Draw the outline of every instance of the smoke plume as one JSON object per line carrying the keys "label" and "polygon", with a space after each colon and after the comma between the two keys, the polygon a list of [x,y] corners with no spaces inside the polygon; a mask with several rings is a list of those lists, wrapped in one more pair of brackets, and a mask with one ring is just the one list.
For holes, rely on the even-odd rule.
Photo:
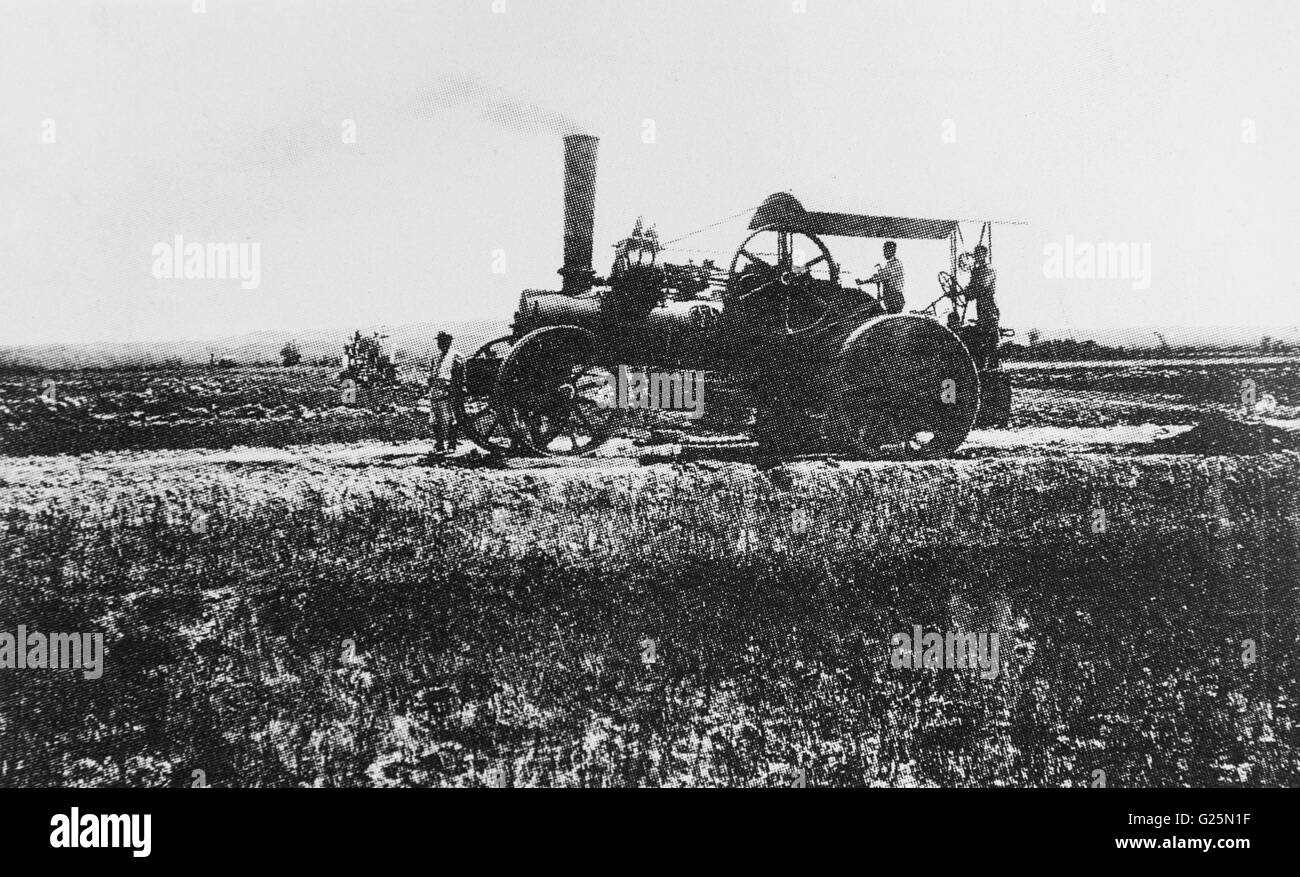
{"label": "smoke plume", "polygon": [[477,109],[487,121],[506,128],[531,133],[544,133],[562,136],[585,133],[585,127],[571,117],[512,95],[471,75],[462,75],[451,78],[420,95],[417,103],[421,115],[434,115],[440,110],[462,108]]}

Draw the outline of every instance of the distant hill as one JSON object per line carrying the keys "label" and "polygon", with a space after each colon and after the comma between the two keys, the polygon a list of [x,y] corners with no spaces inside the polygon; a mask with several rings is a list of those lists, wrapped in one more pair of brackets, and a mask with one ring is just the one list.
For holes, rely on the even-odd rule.
{"label": "distant hill", "polygon": [[496,321],[471,321],[442,324],[424,323],[395,326],[360,325],[332,330],[295,331],[291,330],[261,330],[240,335],[213,339],[165,342],[103,342],[80,344],[55,344],[0,347],[0,367],[63,369],[90,367],[107,368],[165,364],[169,361],[207,364],[210,354],[244,364],[259,362],[279,362],[279,352],[288,340],[295,341],[306,363],[319,358],[342,356],[344,344],[351,340],[353,331],[360,330],[364,336],[376,331],[389,336],[383,343],[391,355],[403,350],[411,358],[427,360],[432,356],[437,332],[444,329],[455,335],[457,348],[469,356],[483,343],[509,333],[508,323]]}

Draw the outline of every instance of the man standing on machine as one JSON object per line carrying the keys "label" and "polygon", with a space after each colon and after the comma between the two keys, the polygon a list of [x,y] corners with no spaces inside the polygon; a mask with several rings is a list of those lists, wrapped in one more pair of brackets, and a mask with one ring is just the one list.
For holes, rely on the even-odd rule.
{"label": "man standing on machine", "polygon": [[904,283],[904,266],[896,256],[897,244],[893,241],[887,241],[882,248],[887,263],[878,269],[872,277],[859,283],[877,283],[881,290],[881,300],[888,314],[900,314],[905,306]]}
{"label": "man standing on machine", "polygon": [[981,336],[978,355],[980,368],[994,368],[997,364],[997,352],[1000,341],[1000,314],[996,302],[996,271],[988,261],[988,248],[981,243],[973,250],[974,260],[970,280],[964,292],[966,300],[975,302],[977,307],[976,326]]}

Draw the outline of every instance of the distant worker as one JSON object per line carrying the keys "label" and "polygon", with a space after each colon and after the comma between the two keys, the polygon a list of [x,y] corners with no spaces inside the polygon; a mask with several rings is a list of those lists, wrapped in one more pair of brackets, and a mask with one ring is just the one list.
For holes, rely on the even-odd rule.
{"label": "distant worker", "polygon": [[974,261],[969,282],[965,290],[965,297],[968,302],[975,301],[977,308],[976,326],[982,336],[979,355],[982,367],[989,368],[996,365],[998,347],[1000,343],[1000,314],[996,301],[996,271],[988,261],[988,248],[981,244],[974,249]]}
{"label": "distant worker", "polygon": [[453,395],[459,392],[463,380],[464,356],[452,347],[453,336],[442,330],[437,336],[438,351],[432,359],[428,382],[430,393],[430,424],[433,429],[436,453],[455,452],[458,440],[458,427],[452,407]]}
{"label": "distant worker", "polygon": [[904,285],[905,286],[903,263],[896,256],[897,246],[895,242],[889,241],[883,245],[883,252],[887,262],[868,280],[862,282],[879,284],[881,291],[881,300],[887,312],[891,314],[901,313],[905,307]]}

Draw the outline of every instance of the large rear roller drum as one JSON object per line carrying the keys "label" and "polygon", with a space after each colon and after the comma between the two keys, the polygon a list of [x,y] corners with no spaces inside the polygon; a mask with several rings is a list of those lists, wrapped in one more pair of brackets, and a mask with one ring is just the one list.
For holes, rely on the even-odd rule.
{"label": "large rear roller drum", "polygon": [[890,458],[931,459],[949,456],[964,442],[974,423],[980,404],[980,385],[975,366],[961,340],[934,319],[915,315],[885,315],[868,320],[847,337],[832,363],[825,392],[827,415],[824,427],[830,451],[867,459]]}

